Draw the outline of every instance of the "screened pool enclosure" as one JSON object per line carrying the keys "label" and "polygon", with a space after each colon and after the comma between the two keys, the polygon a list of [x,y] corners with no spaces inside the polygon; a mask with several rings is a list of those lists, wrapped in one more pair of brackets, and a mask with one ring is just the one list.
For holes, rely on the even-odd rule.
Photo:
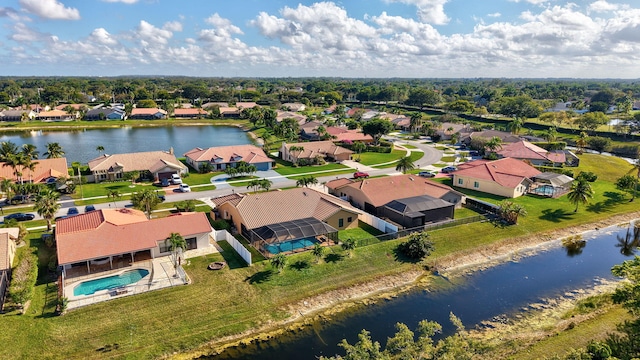
{"label": "screened pool enclosure", "polygon": [[[262,226],[242,233],[248,239],[250,243],[266,256],[270,256],[276,253],[300,250],[304,250],[311,246],[316,242],[323,242],[329,240],[337,240],[337,230],[328,224],[314,218],[305,218]],[[298,244],[304,244],[309,245],[302,247]],[[308,241],[299,241],[304,238]]]}

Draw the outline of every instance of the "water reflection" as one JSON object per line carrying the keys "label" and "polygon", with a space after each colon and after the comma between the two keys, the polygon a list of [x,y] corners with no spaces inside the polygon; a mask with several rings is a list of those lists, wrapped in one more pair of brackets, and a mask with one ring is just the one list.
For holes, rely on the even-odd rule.
{"label": "water reflection", "polygon": [[636,250],[640,244],[640,223],[628,227],[626,232],[624,236],[617,235],[618,244],[615,245],[620,248],[620,253],[625,256],[631,256],[635,255]]}

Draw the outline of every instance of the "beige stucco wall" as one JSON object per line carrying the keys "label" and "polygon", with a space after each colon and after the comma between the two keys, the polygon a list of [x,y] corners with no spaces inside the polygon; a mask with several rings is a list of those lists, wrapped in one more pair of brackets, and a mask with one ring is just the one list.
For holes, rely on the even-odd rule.
{"label": "beige stucco wall", "polygon": [[358,208],[364,209],[364,203],[369,201],[367,197],[364,194],[364,193],[350,186],[346,186],[330,192],[334,195],[340,197],[345,195],[348,196],[348,200]]}
{"label": "beige stucco wall", "polygon": [[[322,220],[337,230],[341,230],[355,228],[358,226],[358,214],[354,212],[343,210],[341,210],[326,219]],[[339,227],[339,219],[343,219],[344,222],[342,227]],[[348,222],[348,217],[352,217],[352,221]]]}
{"label": "beige stucco wall", "polygon": [[[454,174],[453,181],[454,186],[473,190],[492,194],[505,197],[514,198],[524,195],[528,189],[525,185],[521,184],[514,188],[510,188],[502,186],[495,182],[486,180],[473,178],[471,177]],[[474,182],[479,182],[479,187],[474,187]],[[460,179],[462,180],[462,184],[460,183]]]}
{"label": "beige stucco wall", "polygon": [[242,219],[237,209],[229,203],[225,203],[218,207],[218,211],[219,217],[226,220],[233,219],[233,223],[235,227],[238,231],[241,231],[241,227]]}
{"label": "beige stucco wall", "polygon": [[[189,238],[196,237],[197,247],[199,249],[204,248],[209,246],[209,232],[205,233],[186,235],[182,235],[185,239]],[[152,258],[156,258],[162,256],[168,256],[171,252],[160,253],[160,248],[159,246],[161,242],[160,240],[157,247],[151,249]]]}

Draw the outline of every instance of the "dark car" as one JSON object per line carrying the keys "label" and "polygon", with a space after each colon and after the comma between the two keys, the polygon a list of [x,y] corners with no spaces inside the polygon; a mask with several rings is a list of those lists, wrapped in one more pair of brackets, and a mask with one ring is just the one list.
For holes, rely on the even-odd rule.
{"label": "dark car", "polygon": [[161,178],[159,185],[162,187],[166,187],[170,186],[170,179],[166,178],[162,179]]}
{"label": "dark car", "polygon": [[67,212],[67,216],[79,215],[79,210],[75,207],[70,207]]}
{"label": "dark car", "polygon": [[457,167],[453,166],[447,166],[441,170],[441,172],[446,174],[451,173],[457,171]]}
{"label": "dark car", "polygon": [[88,212],[95,211],[96,209],[94,205],[86,205],[84,209],[85,213]]}
{"label": "dark car", "polygon": [[15,213],[4,216],[4,221],[10,220],[13,219],[17,221],[29,221],[34,219],[35,215],[34,214],[24,213]]}
{"label": "dark car", "polygon": [[164,202],[166,199],[165,195],[161,194],[157,194],[158,199],[162,202]]}
{"label": "dark car", "polygon": [[365,172],[358,171],[353,174],[353,177],[354,179],[367,178],[369,177],[369,174]]}
{"label": "dark car", "polygon": [[435,177],[435,174],[429,171],[420,171],[418,174],[419,176],[429,178]]}
{"label": "dark car", "polygon": [[28,195],[17,195],[13,197],[12,197],[9,202],[11,205],[22,204],[30,202],[32,198]]}

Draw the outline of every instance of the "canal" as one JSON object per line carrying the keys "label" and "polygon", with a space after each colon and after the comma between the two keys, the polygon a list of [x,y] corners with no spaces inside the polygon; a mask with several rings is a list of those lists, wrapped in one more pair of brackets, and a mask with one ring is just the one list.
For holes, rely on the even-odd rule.
{"label": "canal", "polygon": [[24,144],[32,144],[36,146],[41,158],[46,150],[46,144],[56,142],[62,146],[69,164],[75,161],[85,164],[90,160],[101,155],[96,149],[99,145],[105,148],[104,153],[111,154],[163,150],[169,151],[172,147],[176,156],[181,157],[186,152],[196,147],[205,148],[215,146],[250,144],[250,138],[246,132],[237,127],[204,125],[202,126],[171,126],[149,127],[130,127],[95,129],[85,129],[58,131],[30,131],[4,132],[0,133],[0,141],[10,141],[20,146]]}
{"label": "canal", "polygon": [[221,359],[315,359],[321,355],[328,356],[345,353],[336,345],[345,338],[353,345],[357,340],[357,336],[363,328],[370,331],[372,338],[384,346],[386,339],[395,333],[395,323],[400,322],[407,324],[410,329],[415,329],[419,321],[426,319],[436,321],[443,326],[443,335],[450,335],[455,330],[448,320],[451,311],[470,329],[483,321],[504,315],[510,317],[535,303],[544,303],[545,299],[556,298],[568,292],[590,288],[604,280],[613,280],[610,270],[612,266],[630,258],[636,253],[640,232],[632,227],[623,226],[592,231],[585,234],[586,245],[581,249],[569,251],[560,245],[531,256],[512,261],[465,276],[461,284],[449,290],[433,292],[417,290],[396,298],[359,309],[332,319],[330,323],[316,325],[292,334],[238,348],[229,349],[220,355],[202,358]]}

